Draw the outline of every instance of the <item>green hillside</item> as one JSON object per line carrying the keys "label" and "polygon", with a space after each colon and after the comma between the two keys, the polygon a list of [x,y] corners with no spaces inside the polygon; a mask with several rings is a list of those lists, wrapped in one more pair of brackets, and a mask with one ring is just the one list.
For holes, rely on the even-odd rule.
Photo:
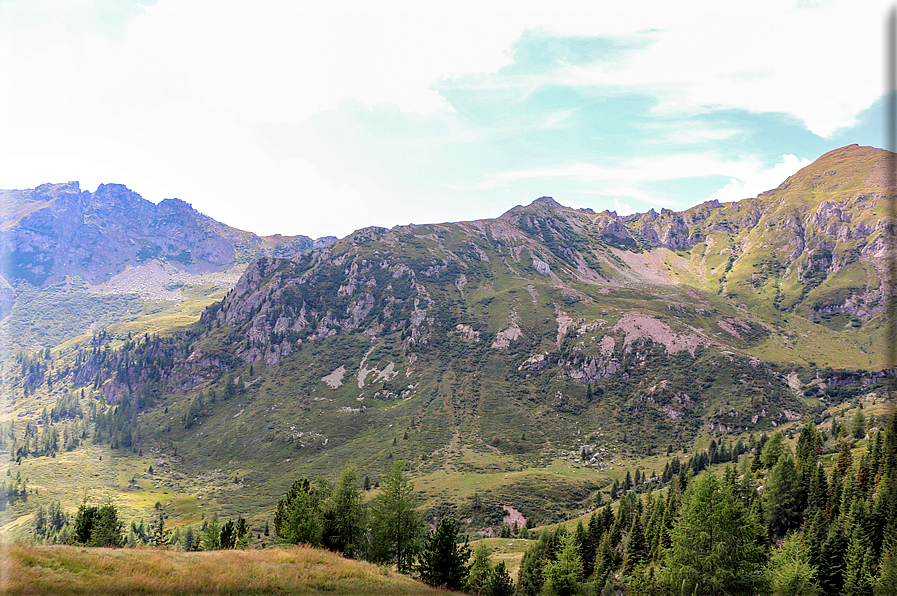
{"label": "green hillside", "polygon": [[613,485],[629,472],[658,477],[673,458],[715,442],[728,447],[823,416],[826,408],[886,391],[889,336],[886,251],[894,230],[885,213],[884,151],[852,146],[825,155],[774,190],[740,202],[626,216],[565,208],[546,196],[492,220],[362,229],[328,247],[285,258],[265,257],[251,263],[235,286],[195,317],[200,301],[169,319],[111,314],[106,328],[4,362],[4,393],[10,397],[0,435],[11,475],[26,477],[36,493],[9,506],[2,530],[27,536],[34,509],[58,499],[71,511],[87,494],[113,500],[130,516],[150,518],[157,502],[176,527],[200,524],[204,514],[244,515],[256,529],[265,524],[278,500],[299,476],[332,478],[349,461],[374,483],[398,460],[407,461],[428,514],[455,512],[472,532],[498,531],[509,506],[537,525],[567,520],[610,500]]}

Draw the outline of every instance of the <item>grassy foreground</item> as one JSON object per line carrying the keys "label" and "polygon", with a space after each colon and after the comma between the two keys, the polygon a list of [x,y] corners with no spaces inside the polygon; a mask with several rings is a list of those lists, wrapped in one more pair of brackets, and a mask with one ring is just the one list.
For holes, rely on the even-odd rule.
{"label": "grassy foreground", "polygon": [[108,595],[280,594],[303,595],[334,594],[369,595],[413,595],[446,594],[397,573],[367,563],[345,559],[333,553],[308,547],[293,547],[264,550],[236,550],[205,552],[185,552],[151,549],[109,549],[66,546],[32,546],[12,545],[2,551],[0,562],[0,592],[11,595],[75,594]]}

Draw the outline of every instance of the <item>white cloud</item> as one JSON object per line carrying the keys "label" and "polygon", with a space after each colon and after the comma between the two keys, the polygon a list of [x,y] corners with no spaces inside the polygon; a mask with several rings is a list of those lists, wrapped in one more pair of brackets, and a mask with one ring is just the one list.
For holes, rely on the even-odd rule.
{"label": "white cloud", "polygon": [[747,198],[752,198],[763,192],[776,188],[786,179],[811,163],[809,159],[796,157],[790,154],[782,155],[781,161],[772,168],[758,171],[742,179],[732,179],[726,185],[711,196],[707,200],[718,200],[722,202],[738,201]]}
{"label": "white cloud", "polygon": [[663,122],[644,123],[639,127],[651,136],[643,142],[647,145],[661,145],[665,146],[678,145],[703,144],[726,140],[746,132],[737,128],[716,126],[690,120]]}
{"label": "white cloud", "polygon": [[[630,54],[625,62],[552,72],[553,82],[606,89],[608,93],[642,90],[665,100],[656,109],[678,116],[722,107],[791,114],[819,134],[831,134],[881,94],[883,3],[839,0],[803,10],[777,1],[680,4],[665,2],[630,3],[457,0],[301,1],[160,0],[152,6],[84,0],[0,0],[0,78],[6,91],[0,95],[0,188],[29,188],[48,181],[80,180],[87,189],[103,182],[122,182],[152,200],[177,196],[210,214],[221,213],[227,223],[266,233],[337,233],[403,216],[400,203],[417,197],[395,197],[362,174],[366,148],[346,145],[338,159],[342,172],[319,161],[298,132],[276,153],[260,128],[298,130],[312,115],[354,102],[370,110],[388,104],[407,113],[442,116],[452,108],[434,88],[442,80],[477,73],[494,73],[513,60],[509,50],[527,29],[566,35],[646,35],[655,43]],[[580,163],[549,165],[487,177],[477,188],[494,188],[512,181],[540,178],[580,181],[583,188],[638,188],[639,182],[722,175],[746,186],[762,169],[751,160],[724,160],[706,153],[599,164]],[[494,129],[471,126],[413,142],[466,142],[495,133]],[[532,122],[553,128],[569,125],[571,113],[539,114]],[[516,83],[530,92],[549,79],[522,75]],[[713,141],[727,131],[695,132],[695,142]],[[473,159],[465,177],[475,179],[482,164]],[[379,203],[386,197],[394,202],[389,213]]]}
{"label": "white cloud", "polygon": [[722,159],[710,153],[688,153],[635,158],[620,161],[618,165],[602,165],[586,163],[564,164],[523,170],[502,172],[487,176],[478,188],[486,189],[521,180],[550,178],[573,180],[582,184],[603,185],[616,185],[622,182],[633,183],[666,180],[672,180],[720,175],[742,178],[753,174],[757,170],[758,162],[752,159],[730,160]]}
{"label": "white cloud", "polygon": [[614,200],[615,207],[614,211],[621,216],[625,216],[630,215],[634,212],[632,208],[626,203],[621,203],[618,198]]}
{"label": "white cloud", "polygon": [[564,206],[573,209],[582,209],[586,208],[568,199],[564,199],[557,202]]}
{"label": "white cloud", "polygon": [[883,93],[885,21],[892,4],[884,0],[833,0],[813,7],[773,0],[714,2],[618,3],[609,18],[596,19],[590,35],[638,35],[653,42],[619,60],[585,65],[567,65],[547,76],[543,74],[491,79],[491,85],[519,87],[524,94],[543,84],[596,87],[606,94],[638,92],[653,96],[658,102],[654,109],[658,115],[682,117],[721,108],[746,110],[755,113],[785,113],[802,122],[813,133],[828,138],[840,129],[855,124],[857,114],[869,106]]}

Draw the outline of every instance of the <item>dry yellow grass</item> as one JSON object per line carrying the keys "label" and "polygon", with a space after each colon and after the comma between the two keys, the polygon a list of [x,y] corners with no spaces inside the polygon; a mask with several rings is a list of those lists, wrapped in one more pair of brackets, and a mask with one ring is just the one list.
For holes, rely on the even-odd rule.
{"label": "dry yellow grass", "polygon": [[446,594],[395,572],[362,562],[345,559],[331,552],[305,547],[293,547],[264,550],[237,550],[191,553],[152,549],[107,549],[66,546],[35,546],[13,545],[3,550],[0,560],[0,592],[11,595],[79,594],[102,595],[133,595],[280,594],[303,595],[334,594],[369,595],[413,595]]}

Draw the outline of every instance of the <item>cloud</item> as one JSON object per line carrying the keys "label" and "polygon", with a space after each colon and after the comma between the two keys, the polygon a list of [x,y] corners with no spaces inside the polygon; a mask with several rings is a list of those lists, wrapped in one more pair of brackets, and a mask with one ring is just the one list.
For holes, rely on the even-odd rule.
{"label": "cloud", "polygon": [[585,207],[574,202],[568,199],[559,200],[559,204],[572,209],[584,209]]}
{"label": "cloud", "polygon": [[[689,125],[720,109],[785,114],[821,135],[846,125],[880,93],[882,2],[832,1],[810,9],[769,1],[710,4],[541,2],[533,0],[447,3],[435,0],[319,1],[258,0],[250,5],[224,0],[0,0],[0,79],[8,92],[0,95],[0,187],[29,188],[48,181],[81,180],[87,188],[103,182],[122,182],[152,200],[177,196],[236,225],[267,233],[342,233],[352,226],[391,223],[410,214],[420,219],[419,196],[445,206],[439,217],[463,220],[471,203],[505,200],[488,196],[493,189],[537,196],[530,181],[542,179],[548,194],[603,193],[633,206],[665,195],[655,192],[662,182],[721,175],[745,186],[770,160],[699,151],[742,134],[729,125]],[[402,131],[362,129],[363,124],[397,112]],[[314,134],[341,138],[319,154],[320,142],[307,133],[328,118]],[[632,159],[633,152],[646,150],[658,156]],[[803,153],[791,145],[775,153]],[[737,126],[751,129],[747,116]]]}
{"label": "cloud", "polygon": [[[826,138],[856,123],[856,116],[881,96],[885,43],[884,24],[891,5],[883,0],[856,3],[838,0],[811,6],[768,0],[715,3],[650,3],[650,10],[643,3],[629,3],[596,20],[585,43],[602,46],[610,35],[628,44],[610,60],[557,60],[551,69],[526,70],[513,65],[494,74],[472,78],[480,88],[518,88],[522,94],[532,93],[535,87],[549,85],[591,89],[598,95],[640,94],[653,97],[655,116],[682,118],[721,109],[744,110],[751,113],[779,113],[794,117],[813,133]],[[523,49],[512,56],[519,60],[534,60]],[[820,94],[820,86],[826,86],[831,92]]]}
{"label": "cloud", "polygon": [[625,203],[621,203],[618,199],[614,199],[615,209],[618,215],[623,216],[631,215],[633,213],[633,209],[629,205]]}
{"label": "cloud", "polygon": [[708,200],[718,200],[722,202],[738,201],[747,198],[752,198],[763,192],[776,188],[786,179],[811,163],[809,159],[796,157],[790,154],[782,155],[781,160],[776,165],[769,169],[758,171],[742,179],[732,179],[722,188],[709,197]]}
{"label": "cloud", "polygon": [[649,122],[640,124],[639,128],[650,136],[643,142],[647,145],[684,145],[705,144],[727,140],[746,133],[743,129],[736,128],[729,126],[719,126],[688,119],[663,122]]}
{"label": "cloud", "polygon": [[744,178],[756,172],[758,165],[756,160],[748,158],[730,160],[721,158],[709,152],[704,153],[687,153],[633,158],[622,160],[616,165],[603,165],[588,163],[576,163],[502,172],[486,176],[478,188],[492,188],[505,184],[527,179],[563,179],[574,180],[582,184],[606,184],[611,185],[623,182],[649,182],[723,175],[738,178]]}

